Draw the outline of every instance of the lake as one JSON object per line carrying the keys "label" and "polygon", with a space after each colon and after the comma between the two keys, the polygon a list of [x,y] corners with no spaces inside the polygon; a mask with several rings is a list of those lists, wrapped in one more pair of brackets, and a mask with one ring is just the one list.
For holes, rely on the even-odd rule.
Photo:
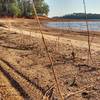
{"label": "lake", "polygon": [[[49,22],[48,21],[47,26],[53,28],[67,29],[73,29],[78,31],[79,30],[83,31],[87,30],[86,23],[85,21],[81,21],[77,22],[78,21],[74,22]],[[90,21],[88,22],[89,28],[89,30],[92,31],[99,31],[100,33],[100,21]]]}

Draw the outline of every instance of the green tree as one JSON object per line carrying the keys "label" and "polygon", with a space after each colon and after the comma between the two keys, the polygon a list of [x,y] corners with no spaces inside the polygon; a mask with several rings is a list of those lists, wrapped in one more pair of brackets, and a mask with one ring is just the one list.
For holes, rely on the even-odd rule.
{"label": "green tree", "polygon": [[33,7],[31,2],[29,1],[31,0],[26,0],[28,1],[23,1],[20,3],[21,5],[22,16],[24,16],[28,17],[33,16]]}
{"label": "green tree", "polygon": [[17,3],[12,3],[10,4],[9,5],[9,12],[11,16],[13,16],[17,17],[21,15],[21,11],[19,7],[17,7],[19,6],[15,4]]}
{"label": "green tree", "polygon": [[45,3],[43,3],[42,12],[44,14],[48,15],[49,10],[49,6]]}
{"label": "green tree", "polygon": [[49,10],[49,6],[43,1],[45,0],[33,0],[34,3],[38,14],[43,14],[48,15]]}
{"label": "green tree", "polygon": [[1,13],[3,9],[2,8],[2,4],[0,2],[0,11]]}

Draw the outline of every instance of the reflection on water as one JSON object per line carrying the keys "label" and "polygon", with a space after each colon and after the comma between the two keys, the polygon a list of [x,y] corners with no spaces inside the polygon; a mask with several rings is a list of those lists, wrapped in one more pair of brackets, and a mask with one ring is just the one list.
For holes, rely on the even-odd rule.
{"label": "reflection on water", "polygon": [[[86,30],[87,29],[86,26],[86,22],[85,21],[83,22],[49,22],[48,21],[47,26],[55,28],[59,28],[64,29],[70,28],[78,30]],[[100,21],[96,22],[98,21],[90,21],[88,22],[89,28],[89,30],[92,31],[100,31]]]}

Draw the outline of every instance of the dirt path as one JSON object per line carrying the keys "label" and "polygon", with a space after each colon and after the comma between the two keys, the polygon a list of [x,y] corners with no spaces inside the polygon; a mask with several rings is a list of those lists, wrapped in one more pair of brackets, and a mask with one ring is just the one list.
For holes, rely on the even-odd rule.
{"label": "dirt path", "polygon": [[25,100],[21,97],[23,96],[20,96],[20,94],[11,84],[9,80],[4,74],[1,70],[1,66],[0,68],[0,100]]}
{"label": "dirt path", "polygon": [[[67,38],[65,37],[66,38],[62,37],[60,39],[60,43],[66,43],[66,44],[70,42],[71,42],[73,46],[81,48],[85,48],[88,49],[88,45],[87,41],[83,41],[72,39]],[[41,34],[39,33],[32,32],[23,30],[20,29],[20,30],[14,27],[10,27],[10,31],[15,32],[26,35],[31,35],[32,37],[41,38]],[[98,43],[91,43],[91,49],[95,51],[100,51],[100,44]],[[44,34],[45,39],[49,40],[50,41],[56,41],[58,37],[56,36],[48,35]],[[0,27],[5,30],[9,30],[9,28],[4,28]]]}
{"label": "dirt path", "polygon": [[[42,98],[42,95],[40,91],[30,83],[27,81],[29,80],[27,80],[20,74],[15,70],[10,67],[12,66],[9,66],[9,63],[5,62],[2,60],[0,60],[0,67],[1,65],[0,69],[11,82],[12,83],[15,88],[16,86],[16,88],[25,99],[28,99],[26,98],[33,100],[33,99],[37,100],[37,98]],[[38,97],[37,95],[38,93]],[[19,98],[18,100],[20,100]]]}

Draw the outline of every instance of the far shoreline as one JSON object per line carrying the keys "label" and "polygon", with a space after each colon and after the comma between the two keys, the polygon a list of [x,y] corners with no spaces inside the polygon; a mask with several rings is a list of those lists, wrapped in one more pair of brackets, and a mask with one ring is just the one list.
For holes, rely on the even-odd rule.
{"label": "far shoreline", "polygon": [[[87,20],[85,19],[71,19],[59,18],[49,18],[45,20],[52,22],[54,21],[55,23],[55,21],[60,22],[69,22],[71,21],[76,22],[74,21],[83,22]],[[100,22],[100,19],[88,19],[88,23],[90,21],[96,22]]]}
{"label": "far shoreline", "polygon": [[[69,21],[73,22],[78,21],[79,22],[83,22],[87,20],[85,19],[71,19],[61,18],[57,18],[43,17],[38,17],[40,21],[53,22],[71,22]],[[23,18],[13,17],[0,17],[0,19],[4,20],[8,20],[6,19],[10,20],[14,19],[12,20],[17,19],[17,20],[20,19],[18,20],[23,19],[29,20],[29,19],[33,20],[31,19],[36,20],[36,18],[35,17],[31,18],[27,18],[21,17]],[[90,21],[96,22],[100,22],[100,19],[88,19],[88,23]]]}

